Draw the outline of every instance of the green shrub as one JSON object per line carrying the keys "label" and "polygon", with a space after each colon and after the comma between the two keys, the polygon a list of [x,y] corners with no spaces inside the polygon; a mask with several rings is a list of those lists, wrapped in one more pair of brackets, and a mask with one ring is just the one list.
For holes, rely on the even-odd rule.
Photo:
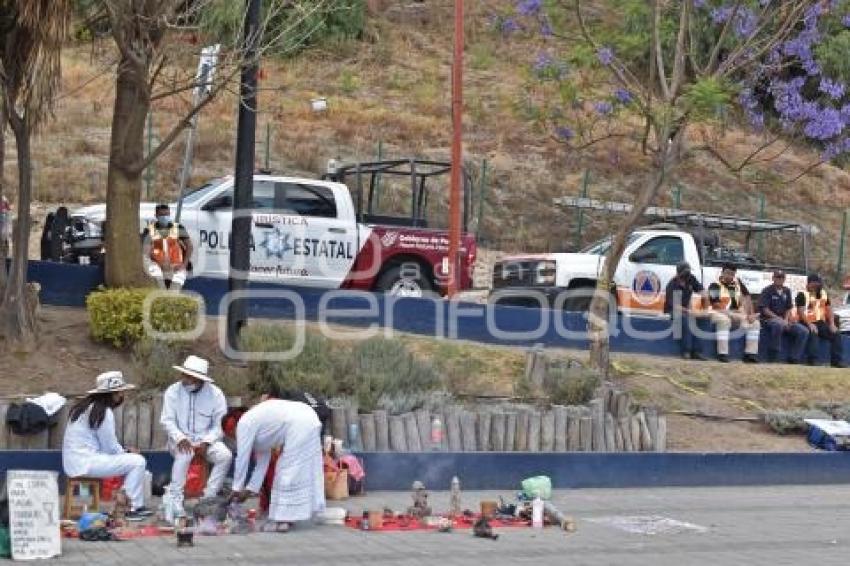
{"label": "green shrub", "polygon": [[142,389],[151,389],[160,390],[164,389],[177,380],[177,375],[172,366],[181,364],[189,350],[185,344],[174,343],[144,338],[134,344],[131,355],[136,371],[136,383]]}
{"label": "green shrub", "polygon": [[773,430],[780,435],[799,433],[805,433],[807,429],[804,419],[810,418],[815,419],[829,419],[830,415],[818,409],[798,409],[794,410],[778,410],[766,412],[764,416],[765,423]]}
{"label": "green shrub", "polygon": [[[308,332],[305,337],[304,349],[291,359],[283,361],[259,361],[249,363],[249,373],[252,377],[248,387],[257,394],[268,384],[273,383],[282,388],[304,390],[321,396],[332,397],[340,394],[340,388],[335,378],[336,364],[334,358],[337,354],[332,343],[322,336]],[[289,351],[295,343],[295,334],[293,330],[282,326],[261,324],[248,326],[243,333],[243,344],[246,351],[272,353]]]}
{"label": "green shrub", "polygon": [[[249,366],[249,389],[257,394],[270,382],[284,389],[304,390],[329,398],[353,398],[363,412],[381,408],[397,411],[400,407],[409,410],[430,404],[430,393],[442,390],[442,378],[432,365],[415,357],[400,341],[375,338],[357,343],[353,346],[344,346],[315,333],[307,331],[302,352],[288,360],[252,362]],[[273,325],[251,325],[243,332],[243,343],[246,350],[252,352],[288,352],[295,343],[295,334],[291,328]]]}
{"label": "green shrub", "polygon": [[571,363],[561,365],[553,364],[548,368],[543,384],[543,389],[552,404],[565,405],[584,405],[593,399],[596,390],[601,382],[599,372]]}
{"label": "green shrub", "polygon": [[[144,317],[143,308],[145,299],[152,289],[126,289],[120,288],[99,290],[89,295],[86,300],[92,338],[97,341],[109,343],[118,348],[123,348],[133,345],[145,336]],[[158,332],[171,333],[190,331],[196,327],[199,314],[199,305],[197,301],[187,296],[176,295],[156,297],[151,303],[150,322],[151,328]]]}
{"label": "green shrub", "polygon": [[[420,359],[410,352],[404,344],[399,341],[380,338],[374,338],[357,343],[349,356],[339,367],[339,378],[348,382],[346,387],[357,400],[360,409],[370,411],[384,404],[399,400],[399,396],[435,391],[442,388],[442,378],[431,364]],[[409,399],[407,405],[411,404]]]}

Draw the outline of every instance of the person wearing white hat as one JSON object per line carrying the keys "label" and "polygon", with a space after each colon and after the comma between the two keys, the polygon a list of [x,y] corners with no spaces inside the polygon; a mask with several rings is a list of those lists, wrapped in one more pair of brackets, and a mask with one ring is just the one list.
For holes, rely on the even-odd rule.
{"label": "person wearing white hat", "polygon": [[136,387],[125,382],[122,371],[109,371],[99,375],[96,380],[97,387],[70,409],[68,424],[64,435],[62,455],[64,472],[71,478],[83,476],[99,478],[124,476],[123,488],[130,499],[131,509],[127,516],[127,520],[140,520],[151,515],[151,511],[145,508],[143,488],[147,460],[133,449],[125,450],[117,440],[113,410],[123,403],[125,392]]}
{"label": "person wearing white hat", "polygon": [[173,368],[180,374],[180,380],[169,387],[164,393],[161,423],[168,435],[168,447],[174,458],[171,479],[170,490],[177,506],[182,505],[184,489],[190,464],[196,455],[203,457],[213,465],[204,492],[204,497],[215,497],[220,490],[232,460],[232,454],[223,441],[222,419],[228,410],[224,394],[214,383],[209,374],[209,364],[207,360],[190,354],[182,364]]}
{"label": "person wearing white hat", "polygon": [[[268,518],[275,531],[286,533],[294,522],[308,520],[326,508],[324,485],[322,453],[320,435],[321,423],[314,409],[305,403],[272,398],[274,386],[270,386],[262,398],[261,402],[242,415],[237,425],[237,455],[232,489],[234,499],[243,501],[253,494],[259,493],[270,462],[272,450],[283,449],[276,462],[269,506]],[[252,475],[248,478],[249,463],[253,452],[256,461]]]}

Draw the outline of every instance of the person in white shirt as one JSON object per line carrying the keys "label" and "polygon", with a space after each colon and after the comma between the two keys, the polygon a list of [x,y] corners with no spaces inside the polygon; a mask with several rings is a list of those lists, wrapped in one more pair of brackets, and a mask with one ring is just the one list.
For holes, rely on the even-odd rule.
{"label": "person in white shirt", "polygon": [[227,411],[227,403],[224,395],[209,375],[209,362],[197,356],[188,356],[182,366],[173,366],[181,375],[181,379],[169,387],[164,393],[161,423],[168,437],[168,447],[174,458],[171,477],[170,492],[175,499],[175,504],[182,504],[184,489],[190,464],[196,455],[204,458],[213,465],[204,492],[204,497],[215,497],[221,489],[232,460],[232,454],[223,441],[222,419]]}
{"label": "person in white shirt", "polygon": [[135,449],[125,450],[117,440],[113,410],[123,403],[125,392],[136,387],[125,382],[122,371],[110,371],[101,374],[96,378],[97,387],[70,409],[68,424],[64,435],[62,454],[64,471],[68,477],[86,477],[103,478],[117,476],[124,476],[123,488],[130,500],[131,509],[127,516],[127,520],[140,520],[151,515],[151,511],[145,508],[143,491],[146,461]]}
{"label": "person in white shirt", "polygon": [[[237,452],[233,484],[234,499],[241,501],[259,493],[267,470],[273,449],[282,449],[276,465],[268,517],[278,532],[287,532],[293,522],[308,520],[325,509],[325,500],[322,456],[320,434],[321,424],[313,408],[302,402],[271,399],[264,395],[261,402],[242,415],[237,425]],[[255,455],[256,461],[250,480],[246,483],[252,451]]]}

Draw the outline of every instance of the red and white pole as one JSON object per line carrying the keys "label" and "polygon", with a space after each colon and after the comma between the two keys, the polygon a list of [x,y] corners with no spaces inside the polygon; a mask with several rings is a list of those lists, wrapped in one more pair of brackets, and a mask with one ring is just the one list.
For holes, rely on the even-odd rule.
{"label": "red and white pole", "polygon": [[461,192],[463,188],[462,161],[463,72],[464,30],[464,17],[463,0],[455,0],[454,23],[454,49],[452,71],[452,113],[453,135],[451,153],[451,175],[449,213],[450,217],[449,228],[449,258],[448,285],[447,294],[450,299],[458,292],[460,282],[459,263],[459,255],[461,232]]}

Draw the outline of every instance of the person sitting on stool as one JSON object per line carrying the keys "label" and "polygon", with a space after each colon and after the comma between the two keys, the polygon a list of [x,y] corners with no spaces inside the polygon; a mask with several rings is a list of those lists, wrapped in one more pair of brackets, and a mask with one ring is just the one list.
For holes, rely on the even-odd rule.
{"label": "person sitting on stool", "polygon": [[133,448],[125,450],[117,440],[113,410],[123,404],[125,391],[133,390],[135,386],[126,383],[121,371],[109,371],[99,375],[96,380],[97,386],[71,408],[63,442],[62,454],[63,468],[69,478],[81,477],[104,478],[116,476],[124,476],[123,488],[130,500],[131,507],[125,518],[131,521],[140,521],[153,514],[144,505],[144,483],[146,460]]}
{"label": "person sitting on stool", "polygon": [[171,479],[170,490],[178,510],[182,505],[186,481],[191,462],[197,454],[213,464],[203,497],[215,497],[221,488],[232,461],[232,454],[223,441],[222,419],[228,411],[225,397],[221,390],[213,384],[213,380],[209,375],[209,361],[190,354],[181,366],[173,366],[181,375],[181,380],[168,387],[164,394],[161,422],[168,437],[168,448],[174,457]]}

